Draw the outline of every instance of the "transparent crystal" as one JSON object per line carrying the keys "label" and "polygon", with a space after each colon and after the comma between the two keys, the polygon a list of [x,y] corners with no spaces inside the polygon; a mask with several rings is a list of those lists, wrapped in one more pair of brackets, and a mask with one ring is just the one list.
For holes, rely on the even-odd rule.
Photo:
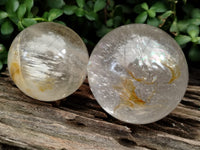
{"label": "transparent crystal", "polygon": [[8,56],[8,68],[12,79],[15,83],[19,89],[29,96],[39,100],[46,101],[52,101],[61,99],[66,97],[76,91],[85,79],[88,60],[88,53],[85,45],[79,36],[73,31],[69,28],[63,25],[55,23],[49,23],[40,23],[27,28],[20,33],[14,40],[10,48]]}
{"label": "transparent crystal", "polygon": [[95,97],[104,110],[113,116],[123,121],[136,124],[141,124],[150,123],[158,120],[169,114],[178,104],[181,100],[185,93],[188,81],[188,69],[185,57],[181,49],[174,39],[160,29],[144,24],[132,24],[120,27],[110,32],[101,39],[94,49],[91,55],[88,66],[88,76],[91,89]]}

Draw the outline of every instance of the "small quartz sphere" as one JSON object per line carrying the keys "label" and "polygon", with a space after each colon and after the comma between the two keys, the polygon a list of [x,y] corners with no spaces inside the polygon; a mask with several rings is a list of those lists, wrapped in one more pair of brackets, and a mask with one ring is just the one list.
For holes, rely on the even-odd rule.
{"label": "small quartz sphere", "polygon": [[11,77],[14,82],[20,90],[29,96],[35,99],[43,101],[55,101],[66,97],[76,91],[80,86],[83,82],[86,76],[88,59],[89,59],[88,53],[85,45],[81,38],[71,29],[63,25],[56,23],[47,22],[43,22],[31,26],[25,29],[20,33],[17,36],[12,43],[9,50],[8,59],[8,69]]}
{"label": "small quartz sphere", "polygon": [[187,87],[188,81],[188,69],[186,60],[181,49],[174,39],[160,29],[149,25],[141,24],[131,24],[129,25],[125,25],[115,29],[103,37],[95,47],[91,55],[87,69],[89,82],[92,91],[95,97],[104,110],[116,118],[122,121],[135,124],[142,124],[151,123],[163,118],[171,112],[176,107],[183,97]]}

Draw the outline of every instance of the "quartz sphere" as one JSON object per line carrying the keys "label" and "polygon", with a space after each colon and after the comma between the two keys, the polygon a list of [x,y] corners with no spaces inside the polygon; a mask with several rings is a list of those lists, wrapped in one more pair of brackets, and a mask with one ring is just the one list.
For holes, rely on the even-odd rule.
{"label": "quartz sphere", "polygon": [[174,39],[162,30],[158,28],[143,24],[130,24],[115,29],[103,37],[95,47],[91,55],[87,69],[89,82],[92,91],[95,97],[104,110],[116,118],[125,122],[136,124],[144,124],[154,122],[166,116],[178,105],[185,93],[188,82],[188,69],[186,60],[181,49]]}
{"label": "quartz sphere", "polygon": [[44,101],[53,101],[61,99],[66,97],[71,94],[78,89],[84,80],[86,75],[87,69],[88,57],[88,53],[85,45],[81,39],[74,31],[67,27],[63,25],[56,23],[45,22],[36,24],[25,29],[20,33],[17,36],[12,43],[9,51],[8,58],[8,67],[11,78],[20,90],[32,98]]}

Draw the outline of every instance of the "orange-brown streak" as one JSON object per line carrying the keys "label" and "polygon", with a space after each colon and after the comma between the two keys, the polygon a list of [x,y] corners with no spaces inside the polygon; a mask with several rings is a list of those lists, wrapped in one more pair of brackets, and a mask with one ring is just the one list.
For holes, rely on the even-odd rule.
{"label": "orange-brown streak", "polygon": [[[141,99],[139,98],[135,92],[135,87],[133,83],[134,82],[128,79],[125,79],[123,82],[123,87],[116,87],[115,89],[119,90],[120,88],[121,95],[120,93],[120,98],[123,103],[120,103],[120,104],[116,106],[114,110],[118,109],[122,104],[133,108],[134,107],[134,103],[140,105],[142,105],[146,103]],[[121,91],[122,90],[124,91]]]}
{"label": "orange-brown streak", "polygon": [[180,76],[180,72],[178,68],[177,67],[174,69],[169,66],[165,64],[163,64],[164,66],[168,68],[171,72],[171,76],[172,74],[171,78],[168,83],[170,84]]}
{"label": "orange-brown streak", "polygon": [[137,78],[133,75],[133,73],[128,70],[127,69],[128,74],[135,80],[139,82],[143,82],[145,84],[154,84],[154,82],[147,82],[143,79]]}
{"label": "orange-brown streak", "polygon": [[45,81],[38,84],[38,87],[41,92],[45,92],[44,91],[53,89],[54,81],[53,79],[49,78],[48,77]]}
{"label": "orange-brown streak", "polygon": [[10,71],[11,77],[15,83],[16,80],[16,75],[19,75],[20,73],[20,68],[18,63],[14,62],[11,64]]}

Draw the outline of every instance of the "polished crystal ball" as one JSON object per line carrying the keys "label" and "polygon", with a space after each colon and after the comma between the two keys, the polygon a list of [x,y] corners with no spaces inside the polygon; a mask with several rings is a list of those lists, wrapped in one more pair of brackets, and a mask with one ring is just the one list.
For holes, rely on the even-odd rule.
{"label": "polished crystal ball", "polygon": [[61,99],[66,97],[76,91],[80,86],[84,80],[86,75],[87,69],[88,57],[88,53],[85,45],[81,39],[74,31],[67,27],[63,25],[56,23],[45,22],[34,25],[27,28],[17,35],[12,44],[9,51],[8,58],[8,67],[10,75],[12,79],[19,89],[27,95],[35,99],[46,101],[53,101]]}
{"label": "polished crystal ball", "polygon": [[185,93],[188,81],[188,69],[186,60],[181,49],[174,39],[162,30],[158,28],[143,24],[130,24],[117,28],[106,35],[101,39],[94,49],[91,55],[88,66],[88,78],[91,89],[95,97],[104,110],[116,118],[125,122],[136,124],[144,124],[154,122],[166,116],[178,105]]}

